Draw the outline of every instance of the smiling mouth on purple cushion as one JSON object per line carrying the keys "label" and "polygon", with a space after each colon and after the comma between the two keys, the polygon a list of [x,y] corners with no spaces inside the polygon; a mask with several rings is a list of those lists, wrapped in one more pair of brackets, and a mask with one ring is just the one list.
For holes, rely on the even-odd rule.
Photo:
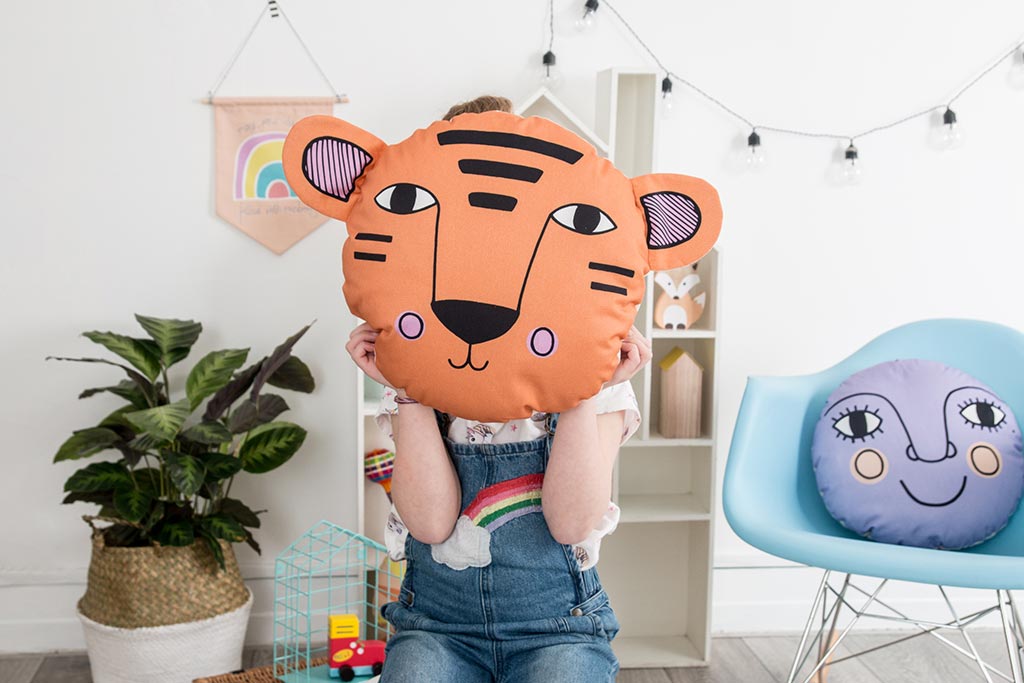
{"label": "smiling mouth on purple cushion", "polygon": [[964,475],[961,486],[957,493],[952,498],[947,501],[939,503],[931,503],[923,501],[913,495],[903,480],[900,480],[900,483],[909,497],[917,503],[924,506],[933,507],[940,507],[949,505],[956,501],[965,490],[967,479]]}

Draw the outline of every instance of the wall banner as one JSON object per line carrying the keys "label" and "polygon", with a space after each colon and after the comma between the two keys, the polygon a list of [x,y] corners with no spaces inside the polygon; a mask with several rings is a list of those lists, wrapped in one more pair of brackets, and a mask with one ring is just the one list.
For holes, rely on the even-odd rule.
{"label": "wall banner", "polygon": [[276,253],[281,254],[325,222],[326,218],[303,204],[289,186],[283,172],[281,156],[285,137],[293,124],[304,117],[316,114],[332,115],[336,96],[313,98],[260,98],[237,97],[211,99],[215,114],[215,175],[216,211],[219,216]]}

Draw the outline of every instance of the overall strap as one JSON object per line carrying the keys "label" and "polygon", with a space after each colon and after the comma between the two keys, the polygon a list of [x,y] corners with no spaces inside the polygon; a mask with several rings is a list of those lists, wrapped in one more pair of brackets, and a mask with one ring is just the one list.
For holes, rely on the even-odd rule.
{"label": "overall strap", "polygon": [[548,413],[545,422],[545,430],[549,435],[553,435],[557,426],[558,416],[559,418],[559,413]]}
{"label": "overall strap", "polygon": [[449,428],[451,420],[449,415],[437,409],[434,409],[435,417],[438,424],[439,431],[442,437],[447,437],[449,433]]}

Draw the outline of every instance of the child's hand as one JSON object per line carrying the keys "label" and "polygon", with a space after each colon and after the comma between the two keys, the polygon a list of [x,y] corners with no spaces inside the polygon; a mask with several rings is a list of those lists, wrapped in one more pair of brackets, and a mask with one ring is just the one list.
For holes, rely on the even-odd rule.
{"label": "child's hand", "polygon": [[353,330],[350,334],[350,338],[346,345],[346,349],[357,365],[371,378],[383,385],[395,389],[383,376],[377,368],[375,358],[375,341],[379,331],[372,328],[368,323],[364,322]]}
{"label": "child's hand", "polygon": [[631,327],[626,337],[622,342],[620,357],[620,362],[613,375],[603,386],[607,387],[631,379],[652,357],[651,343],[640,332],[635,326]]}

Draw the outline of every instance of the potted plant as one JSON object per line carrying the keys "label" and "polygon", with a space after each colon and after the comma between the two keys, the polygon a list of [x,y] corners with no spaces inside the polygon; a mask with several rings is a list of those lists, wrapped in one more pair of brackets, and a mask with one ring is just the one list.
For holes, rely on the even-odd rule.
{"label": "potted plant", "polygon": [[231,494],[235,476],[267,473],[288,461],[300,449],[307,432],[296,424],[276,419],[289,407],[282,396],[264,391],[268,386],[308,393],[315,388],[309,368],[290,351],[310,325],[286,340],[270,354],[245,367],[250,349],[222,349],[205,354],[188,372],[180,398],[172,395],[168,371],[186,358],[203,329],[199,322],[134,316],[148,336],[142,338],[93,330],[83,335],[119,357],[122,362],[99,358],[46,357],[58,360],[105,364],[119,368],[127,376],[116,384],[83,390],[79,399],[106,393],[125,401],[95,426],[75,431],[58,449],[54,462],[77,461],[112,452],[117,458],[99,459],[74,472],[66,482],[64,503],[85,502],[101,506],[96,514],[83,517],[93,529],[93,549],[86,592],[78,604],[95,683],[139,681],[175,683],[238,669],[252,595],[242,581],[232,544],[243,541],[260,552],[251,530],[260,527],[260,513]]}

